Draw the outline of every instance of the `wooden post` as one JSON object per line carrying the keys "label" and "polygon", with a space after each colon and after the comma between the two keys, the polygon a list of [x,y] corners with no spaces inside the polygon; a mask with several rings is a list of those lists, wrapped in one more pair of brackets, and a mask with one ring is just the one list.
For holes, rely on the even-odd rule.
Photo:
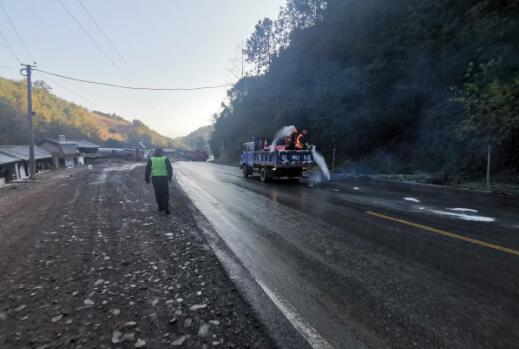
{"label": "wooden post", "polygon": [[335,162],[336,152],[336,148],[334,145],[333,149],[332,158],[332,170],[336,169],[335,168]]}
{"label": "wooden post", "polygon": [[32,78],[31,80],[33,66],[29,64],[20,64],[25,67],[19,71],[20,73],[27,78],[27,97],[28,127],[29,149],[29,165],[30,179],[35,181],[36,170],[35,153],[34,146],[33,120],[32,101]]}

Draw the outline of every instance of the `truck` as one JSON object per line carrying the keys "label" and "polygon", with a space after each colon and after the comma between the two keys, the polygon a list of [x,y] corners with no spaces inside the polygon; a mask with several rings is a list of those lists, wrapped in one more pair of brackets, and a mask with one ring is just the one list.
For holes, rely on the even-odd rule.
{"label": "truck", "polygon": [[240,168],[245,178],[254,175],[259,175],[261,182],[268,182],[274,179],[287,179],[297,181],[302,177],[305,171],[310,170],[314,162],[313,156],[311,150],[290,150],[283,146],[279,146],[271,150],[266,139],[262,138],[253,138],[252,142],[247,142],[243,144],[243,148],[240,157]]}

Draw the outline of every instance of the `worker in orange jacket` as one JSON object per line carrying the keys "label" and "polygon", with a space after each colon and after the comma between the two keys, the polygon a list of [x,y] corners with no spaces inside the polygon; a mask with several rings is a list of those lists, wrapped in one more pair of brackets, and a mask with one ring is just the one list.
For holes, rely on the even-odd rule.
{"label": "worker in orange jacket", "polygon": [[297,150],[303,150],[307,148],[307,144],[306,139],[308,135],[308,131],[305,129],[296,137],[295,148]]}

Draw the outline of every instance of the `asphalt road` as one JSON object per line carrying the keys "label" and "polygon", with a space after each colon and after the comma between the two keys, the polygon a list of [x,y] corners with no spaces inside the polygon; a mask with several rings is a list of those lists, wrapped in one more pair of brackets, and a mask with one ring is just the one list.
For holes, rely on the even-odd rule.
{"label": "asphalt road", "polygon": [[519,200],[416,185],[390,184],[370,181],[352,180],[313,186],[280,182],[265,184],[254,178],[243,179],[238,168],[213,164],[180,162],[174,165],[177,180],[217,233],[269,297],[314,348],[381,348],[385,347],[510,348],[519,346]]}

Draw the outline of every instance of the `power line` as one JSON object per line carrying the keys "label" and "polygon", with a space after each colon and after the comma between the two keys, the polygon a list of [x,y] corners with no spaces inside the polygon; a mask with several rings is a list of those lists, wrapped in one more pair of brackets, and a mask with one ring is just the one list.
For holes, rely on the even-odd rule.
{"label": "power line", "polygon": [[38,71],[42,73],[51,75],[65,79],[79,82],[110,87],[125,89],[136,90],[161,91],[190,91],[201,90],[222,88],[231,86],[234,84],[228,84],[208,86],[204,86],[185,88],[164,88],[144,87],[128,86],[110,83],[94,81],[76,78],[55,73],[43,70],[36,68],[32,69]]}
{"label": "power line", "polygon": [[8,40],[4,34],[0,30],[0,36],[4,41],[6,46],[11,54],[15,59],[16,60],[20,63],[21,63],[21,59],[19,57],[16,53],[12,46],[10,44]]}
{"label": "power line", "polygon": [[[54,84],[66,90],[75,95],[85,102],[86,102],[92,106],[94,106],[97,104],[90,99],[89,99],[66,86],[60,83],[56,80],[52,78],[49,76],[45,77],[45,79],[47,79],[53,83]],[[99,109],[98,107],[95,108]]]}
{"label": "power line", "polygon": [[58,2],[63,8],[66,12],[75,22],[90,40],[94,45],[103,55],[119,72],[120,73],[124,76],[122,72],[107,53],[106,52],[98,43],[95,39],[89,32],[81,23],[71,12],[65,5],[62,1],[63,0],[57,0]]}
{"label": "power line", "polygon": [[111,47],[120,59],[128,69],[135,79],[139,80],[139,79],[134,72],[123,56],[117,48],[113,42],[95,19],[90,12],[82,2],[81,0],[77,0],[87,15],[101,33]]}
{"label": "power line", "polygon": [[2,3],[0,1],[0,7],[7,18],[10,24],[16,35],[20,41],[22,45],[22,46],[28,55],[28,57],[32,59],[34,62],[34,58],[24,41],[18,31],[7,11]]}
{"label": "power line", "polygon": [[[0,1],[0,7],[7,18],[16,35],[27,54],[31,60],[35,61],[34,57],[30,50],[28,48],[9,15],[4,6]],[[84,97],[80,95],[80,94],[49,77],[46,77],[55,84],[84,100],[90,102],[88,103],[92,104],[92,102],[87,100],[88,99]],[[0,68],[10,68],[17,69],[17,67],[0,66]]]}
{"label": "power line", "polygon": [[[7,11],[2,3],[0,1],[0,7],[7,18],[10,24],[21,44],[25,50],[25,51],[31,60],[35,61],[34,57],[32,53],[29,49],[22,37],[18,31]],[[88,102],[90,105],[93,102],[73,90],[51,78],[47,76],[47,79],[64,89],[77,96],[83,100]],[[17,67],[0,66],[0,68],[10,68],[17,69]]]}
{"label": "power line", "polygon": [[[90,40],[94,45],[101,53],[124,78],[129,82],[129,80],[123,72],[119,67],[112,59],[109,54],[105,51],[97,41],[75,16],[71,12],[65,5],[61,0],[57,0],[70,17],[71,17]],[[94,23],[106,38],[108,38],[104,32],[86,9],[86,7],[81,4],[83,8],[87,14]],[[145,102],[147,102],[151,107],[156,109],[161,115],[163,113],[153,105],[144,97]],[[108,44],[111,44],[110,40]]]}
{"label": "power line", "polygon": [[[72,18],[89,38],[92,42],[97,48],[104,56],[129,83],[130,81],[115,62],[111,58],[109,54],[105,51],[90,33],[81,23],[70,11],[64,4],[61,0],[57,0],[65,10]],[[89,17],[100,31],[114,51],[121,57],[123,57],[116,48],[112,41],[108,37],[104,31],[99,24],[95,20],[86,7],[81,2],[80,4],[85,11]],[[149,104],[153,108],[160,114],[165,114],[161,110],[150,102],[146,97],[147,96],[142,96],[145,102]],[[123,58],[123,62],[127,65],[131,73],[135,76],[135,75],[129,66]]]}
{"label": "power line", "polygon": [[[7,18],[17,37],[28,55],[31,60],[35,60],[33,55],[25,43],[25,42],[20,34],[17,29],[5,8],[3,4],[0,1],[0,7]],[[90,100],[73,90],[55,80],[48,76],[47,77],[48,80],[82,99],[90,104],[95,104]],[[18,69],[18,67],[12,66],[1,66],[0,64],[0,68],[9,69]],[[4,40],[6,40],[5,38],[4,36]]]}
{"label": "power line", "polygon": [[[134,71],[124,57],[120,52],[113,41],[110,38],[103,29],[100,24],[96,21],[94,17],[88,9],[81,0],[78,0],[79,5],[80,5],[87,15],[97,28],[103,36],[109,45],[126,67],[137,83],[141,85],[143,84],[141,80]],[[145,102],[147,103],[160,114],[164,116],[164,112],[160,106],[161,105],[156,105],[152,102],[153,100],[147,96],[143,94],[142,96]]]}

